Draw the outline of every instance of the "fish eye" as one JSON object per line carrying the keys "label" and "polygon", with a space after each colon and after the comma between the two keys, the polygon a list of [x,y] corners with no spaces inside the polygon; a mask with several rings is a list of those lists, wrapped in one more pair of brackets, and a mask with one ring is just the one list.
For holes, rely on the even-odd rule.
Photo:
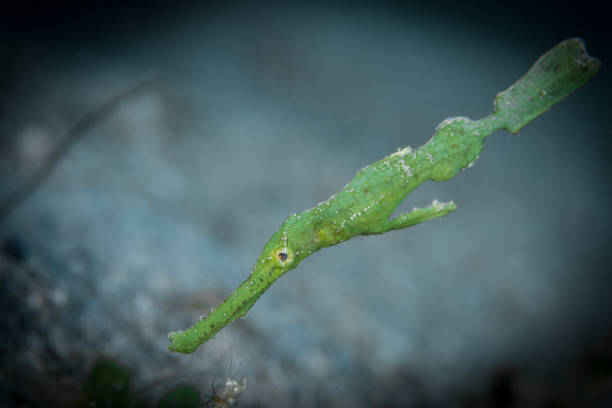
{"label": "fish eye", "polygon": [[277,260],[278,264],[280,264],[281,267],[285,267],[289,265],[293,262],[294,255],[292,250],[286,247],[281,247],[283,248],[278,248],[275,252],[275,256]]}

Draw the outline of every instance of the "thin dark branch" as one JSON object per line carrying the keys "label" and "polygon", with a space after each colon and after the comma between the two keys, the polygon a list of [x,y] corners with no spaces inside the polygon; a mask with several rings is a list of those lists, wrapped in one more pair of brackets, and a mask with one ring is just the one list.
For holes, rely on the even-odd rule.
{"label": "thin dark branch", "polygon": [[75,143],[81,139],[87,132],[97,124],[105,119],[117,109],[123,102],[149,90],[159,81],[155,78],[144,81],[126,90],[107,101],[96,110],[90,113],[77,122],[44,160],[36,170],[29,176],[27,180],[8,195],[5,199],[0,202],[0,222],[7,217],[27,199],[34,191],[40,187],[51,174],[57,165]]}

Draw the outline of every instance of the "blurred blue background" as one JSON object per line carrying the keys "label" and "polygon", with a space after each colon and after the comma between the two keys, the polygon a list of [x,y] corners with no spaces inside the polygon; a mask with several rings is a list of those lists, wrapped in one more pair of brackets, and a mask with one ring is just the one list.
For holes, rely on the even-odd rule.
{"label": "blurred blue background", "polygon": [[[248,377],[248,387],[239,398],[240,406],[343,407],[402,406],[602,406],[612,401],[610,205],[610,38],[601,11],[586,3],[571,5],[549,1],[536,5],[523,1],[512,5],[429,3],[154,3],[94,2],[86,6],[61,3],[37,9],[24,5],[3,15],[0,43],[0,190],[4,198],[25,182],[78,121],[114,96],[150,77],[154,82],[95,123],[62,158],[43,184],[0,223],[2,332],[0,403],[4,406],[61,406],[72,399],[94,361],[108,356],[133,372],[132,390],[150,402],[182,382],[206,391],[213,379]],[[404,146],[425,144],[440,121],[451,116],[486,117],[495,95],[516,81],[540,55],[564,39],[582,37],[590,54],[602,60],[602,70],[589,84],[515,135],[502,132],[491,137],[475,166],[445,183],[425,183],[406,199],[398,211],[440,200],[455,200],[459,210],[442,219],[383,235],[355,239],[313,255],[271,287],[244,318],[230,325],[191,356],[168,353],[167,332],[188,327],[224,298],[247,276],[266,241],[287,215],[308,209],[341,189],[359,169]]]}

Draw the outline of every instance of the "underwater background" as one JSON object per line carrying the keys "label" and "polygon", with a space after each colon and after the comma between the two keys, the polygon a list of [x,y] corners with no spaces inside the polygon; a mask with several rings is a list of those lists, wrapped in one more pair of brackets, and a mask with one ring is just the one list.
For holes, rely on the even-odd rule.
{"label": "underwater background", "polygon": [[[152,405],[180,383],[208,393],[212,382],[247,378],[247,387],[238,398],[238,407],[451,407],[612,406],[612,286],[610,153],[612,146],[610,29],[601,10],[589,3],[451,3],[187,2],[157,3],[108,1],[80,5],[63,2],[36,8],[23,4],[2,14],[0,35],[0,203],[27,180],[65,138],[80,132],[39,186],[0,221],[0,407],[50,407],[72,405],[96,360],[110,359],[131,372],[131,392]],[[168,352],[167,332],[188,327],[233,291],[248,275],[263,246],[287,215],[308,209],[340,190],[361,168],[405,146],[419,146],[429,139],[438,123],[450,116],[486,117],[492,110],[494,96],[522,76],[540,55],[564,39],[581,36],[590,55],[602,60],[602,70],[587,85],[515,135],[503,132],[490,136],[476,165],[447,182],[423,184],[406,199],[397,212],[438,201],[454,200],[460,207],[447,217],[379,236],[360,237],[314,254],[276,282],[248,313],[189,356]],[[83,128],[74,127],[114,97],[145,81],[145,85]]]}

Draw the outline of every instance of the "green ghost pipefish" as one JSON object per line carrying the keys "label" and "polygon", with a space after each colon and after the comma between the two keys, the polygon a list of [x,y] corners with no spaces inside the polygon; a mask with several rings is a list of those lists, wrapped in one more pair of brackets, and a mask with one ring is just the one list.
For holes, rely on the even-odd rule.
{"label": "green ghost pipefish", "polygon": [[599,70],[600,62],[588,56],[581,40],[576,38],[564,41],[540,57],[525,75],[506,90],[496,95],[494,112],[485,118],[473,121],[465,117],[457,117],[444,120],[436,129],[434,136],[425,145],[414,149],[406,147],[358,171],[355,177],[340,192],[314,207],[299,214],[290,215],[266,244],[249,277],[220,305],[188,330],[169,333],[169,350],[190,354],[233,320],[246,314],[260,296],[282,275],[298,266],[301,261],[319,249],[335,245],[359,235],[379,234],[403,228],[446,215],[457,208],[454,202],[435,202],[424,208],[418,208],[391,219],[394,210],[411,191],[427,180],[442,181],[452,178],[458,171],[471,166],[483,149],[486,136],[503,129],[515,134],[525,125],[586,83]]}

